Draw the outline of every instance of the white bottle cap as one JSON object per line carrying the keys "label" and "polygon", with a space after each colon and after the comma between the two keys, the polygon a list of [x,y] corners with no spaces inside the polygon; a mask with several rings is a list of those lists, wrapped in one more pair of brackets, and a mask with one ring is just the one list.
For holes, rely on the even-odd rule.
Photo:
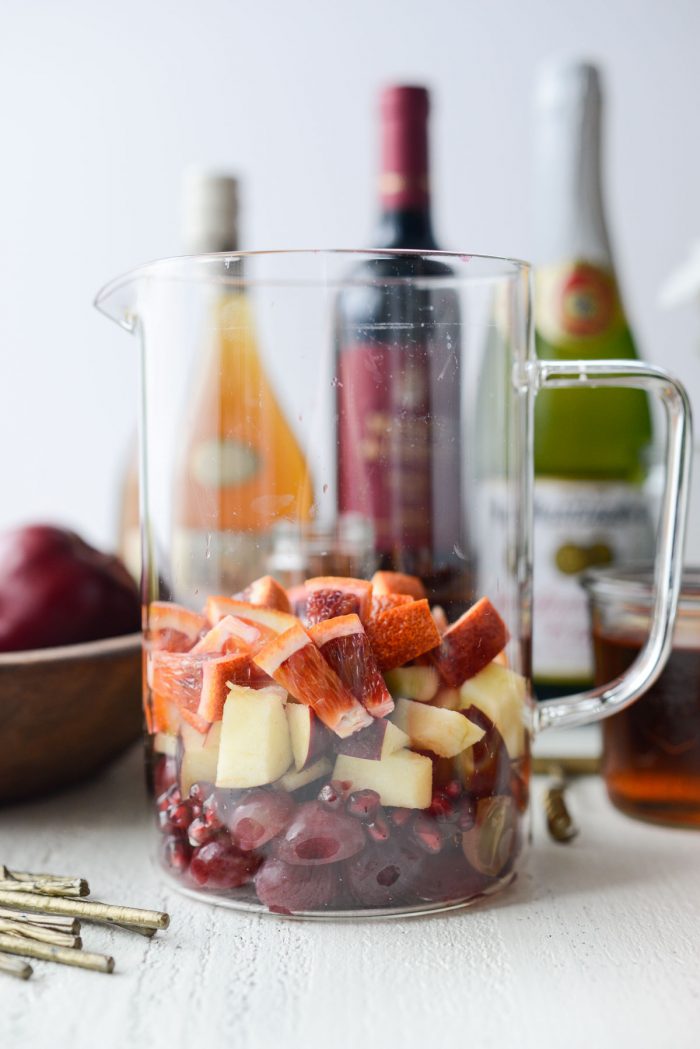
{"label": "white bottle cap", "polygon": [[593,96],[600,100],[601,90],[599,68],[591,62],[575,59],[568,60],[557,59],[546,62],[539,68],[535,93],[535,101],[538,106],[547,107],[553,105],[572,103]]}
{"label": "white bottle cap", "polygon": [[182,188],[182,238],[184,250],[188,254],[234,251],[238,250],[238,180],[231,175],[203,170],[189,169],[184,173]]}

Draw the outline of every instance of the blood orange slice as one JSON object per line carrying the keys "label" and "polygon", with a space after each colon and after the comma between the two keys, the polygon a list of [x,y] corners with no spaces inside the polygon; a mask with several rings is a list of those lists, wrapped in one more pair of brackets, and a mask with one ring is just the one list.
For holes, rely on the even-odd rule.
{"label": "blood orange slice", "polygon": [[264,629],[264,634],[259,628],[232,615],[226,615],[191,649],[191,654],[205,653],[220,654],[253,650],[256,645],[261,648],[261,643],[267,639],[268,631]]}
{"label": "blood orange slice", "polygon": [[254,605],[265,607],[287,613],[292,611],[290,601],[286,591],[272,576],[267,575],[256,580],[247,587],[240,595],[240,599]]}
{"label": "blood orange slice", "polygon": [[367,631],[379,668],[385,670],[397,668],[438,646],[441,640],[426,599],[395,606],[382,613],[368,624]]}
{"label": "blood orange slice", "polygon": [[308,579],[305,584],[307,599],[305,613],[306,622],[311,625],[328,619],[355,613],[363,622],[370,617],[372,585],[367,581],[354,578],[327,576]]}
{"label": "blood orange slice", "polygon": [[424,585],[418,577],[398,572],[386,571],[377,571],[372,578],[373,593],[380,595],[406,595],[416,600],[426,599],[426,593]]}
{"label": "blood orange slice", "polygon": [[325,725],[343,739],[371,723],[371,717],[355,697],[351,694],[325,660],[309,636],[298,622],[294,627],[270,642],[253,657],[255,664],[272,677],[297,699],[311,707]]}
{"label": "blood orange slice", "polygon": [[309,633],[326,661],[349,691],[367,710],[374,718],[383,717],[394,709],[394,703],[380,672],[368,638],[358,616],[352,614],[326,620],[310,628]]}
{"label": "blood orange slice", "polygon": [[203,616],[175,603],[162,601],[151,602],[148,607],[146,635],[151,648],[169,651],[188,651],[207,627],[207,622]]}

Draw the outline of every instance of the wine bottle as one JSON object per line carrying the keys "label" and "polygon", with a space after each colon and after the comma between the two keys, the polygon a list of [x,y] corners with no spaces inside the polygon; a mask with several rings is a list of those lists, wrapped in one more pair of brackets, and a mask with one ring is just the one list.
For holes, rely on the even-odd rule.
{"label": "wine bottle", "polygon": [[[653,531],[644,491],[645,457],[652,435],[647,395],[639,390],[603,389],[591,390],[545,390],[537,395],[535,406],[534,567],[534,624],[533,669],[539,696],[584,686],[592,680],[592,659],[586,602],[579,574],[589,566],[650,558],[653,553]],[[578,62],[545,67],[536,90],[535,209],[538,262],[535,319],[537,355],[553,360],[637,358],[636,348],[621,302],[604,210],[601,177],[601,90],[598,70],[590,64]]]}
{"label": "wine bottle", "polygon": [[[395,278],[450,276],[451,269],[440,261],[431,257],[380,256],[361,265],[353,274],[355,286],[346,288],[339,297],[337,313],[338,507],[340,519],[356,515],[372,529],[375,566],[423,576],[434,600],[450,605],[459,598],[458,579],[464,571],[464,542],[460,532],[461,503],[460,438],[459,305],[454,288],[430,288],[430,280],[417,284]],[[381,97],[381,172],[379,185],[381,213],[375,244],[377,249],[419,249],[428,253],[437,249],[431,222],[428,161],[428,93],[424,87],[398,86],[386,88]]]}

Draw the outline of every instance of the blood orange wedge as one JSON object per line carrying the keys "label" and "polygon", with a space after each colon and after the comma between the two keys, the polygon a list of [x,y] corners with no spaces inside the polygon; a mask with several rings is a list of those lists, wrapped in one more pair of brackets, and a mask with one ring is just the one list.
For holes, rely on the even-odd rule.
{"label": "blood orange wedge", "polygon": [[222,720],[224,704],[228,696],[228,682],[249,685],[251,676],[251,656],[245,652],[208,659],[202,666],[201,686],[197,714],[208,723]]}
{"label": "blood orange wedge", "polygon": [[325,660],[316,646],[300,624],[295,622],[295,626],[270,642],[253,657],[255,664],[281,684],[291,695],[311,707],[325,725],[343,739],[371,723],[371,716],[347,689]]}
{"label": "blood orange wedge", "polygon": [[358,616],[352,614],[326,620],[311,627],[309,633],[326,661],[354,697],[376,718],[385,716],[393,710],[394,703],[380,672],[368,638]]}
{"label": "blood orange wedge", "polygon": [[198,714],[204,662],[212,657],[202,654],[193,656],[188,653],[179,653],[163,651],[152,652],[150,659],[149,679],[153,693],[159,695],[163,700],[175,703],[179,709],[182,717],[198,731],[202,733],[208,729],[210,723]]}
{"label": "blood orange wedge", "polygon": [[267,640],[268,630],[262,631],[257,627],[231,615],[225,615],[191,650],[191,654],[206,653],[215,653],[224,654],[230,652],[250,651],[257,645],[261,648],[261,641]]}
{"label": "blood orange wedge", "polygon": [[289,614],[292,610],[290,601],[284,588],[271,576],[267,575],[256,580],[247,587],[240,595],[241,599],[254,605],[275,609]]}
{"label": "blood orange wedge", "polygon": [[205,606],[205,613],[210,623],[215,625],[226,616],[234,616],[254,625],[259,628],[263,627],[275,634],[280,634],[297,624],[296,616],[274,609],[262,607],[242,600],[220,596],[209,596]]}
{"label": "blood orange wedge", "polygon": [[159,733],[164,733],[168,735],[177,736],[180,724],[180,719],[177,704],[169,698],[157,692],[151,692],[150,703],[147,710],[147,716],[149,723],[149,730],[150,734]]}
{"label": "blood orange wedge", "polygon": [[305,585],[307,597],[305,616],[307,624],[315,624],[324,620],[354,613],[364,622],[370,615],[372,585],[367,581],[354,578],[327,576],[313,578],[306,581]]}
{"label": "blood orange wedge", "polygon": [[373,593],[380,595],[407,595],[416,600],[426,599],[426,593],[423,583],[418,577],[397,572],[387,571],[377,571],[372,578]]}
{"label": "blood orange wedge", "polygon": [[488,599],[484,596],[447,629],[442,638],[439,649],[433,654],[434,661],[444,682],[451,687],[457,687],[484,669],[504,648],[508,640],[508,631],[501,617]]}
{"label": "blood orange wedge", "polygon": [[157,601],[148,605],[147,628],[147,637],[151,648],[169,651],[188,651],[207,627],[207,622],[203,616],[173,602]]}
{"label": "blood orange wedge", "polygon": [[382,613],[368,624],[367,631],[379,667],[382,671],[398,668],[439,645],[441,639],[430,611],[428,601],[424,599],[393,607]]}
{"label": "blood orange wedge", "polygon": [[412,603],[414,599],[408,595],[400,594],[377,594],[373,589],[369,622],[373,622],[384,612],[390,609],[403,605]]}

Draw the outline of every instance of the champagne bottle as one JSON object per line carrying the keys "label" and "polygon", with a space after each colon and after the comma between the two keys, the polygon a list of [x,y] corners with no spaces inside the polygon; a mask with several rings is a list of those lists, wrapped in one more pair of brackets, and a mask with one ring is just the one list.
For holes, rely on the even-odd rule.
{"label": "champagne bottle", "polygon": [[[457,579],[463,572],[463,540],[460,534],[460,427],[459,304],[453,288],[431,289],[426,281],[419,287],[394,278],[450,276],[450,268],[436,259],[396,256],[364,262],[353,275],[357,283],[339,296],[337,317],[338,435],[338,506],[340,519],[357,514],[371,529],[377,567],[422,575],[434,599],[449,605],[458,595]],[[381,132],[380,219],[375,243],[377,248],[437,250],[431,219],[428,168],[428,93],[424,87],[396,86],[385,89],[381,98]]]}
{"label": "champagne bottle", "polygon": [[[540,696],[588,685],[593,675],[586,600],[580,584],[580,572],[589,566],[650,558],[653,552],[653,530],[642,486],[645,476],[645,454],[651,440],[650,412],[645,392],[624,389],[570,390],[541,391],[535,401],[534,574],[534,675]],[[601,182],[601,86],[596,67],[576,62],[544,68],[536,92],[535,213],[539,268],[536,277],[536,346],[538,357],[555,360],[637,358],[636,348],[621,302],[606,223]]]}
{"label": "champagne bottle", "polygon": [[[252,306],[243,283],[223,283],[213,296],[211,324],[192,378],[192,393],[183,431],[185,435],[175,493],[176,540],[174,554],[181,562],[180,578],[187,578],[194,593],[215,585],[232,592],[240,591],[257,576],[267,571],[277,525],[288,530],[291,521],[300,526],[309,520],[313,499],[310,475],[301,447],[281,406],[261,358]],[[201,251],[206,247],[233,253],[237,250],[237,183],[232,177],[203,175],[191,175],[185,189],[185,238],[189,248]],[[222,277],[244,273],[240,259],[235,266],[222,262]]]}

